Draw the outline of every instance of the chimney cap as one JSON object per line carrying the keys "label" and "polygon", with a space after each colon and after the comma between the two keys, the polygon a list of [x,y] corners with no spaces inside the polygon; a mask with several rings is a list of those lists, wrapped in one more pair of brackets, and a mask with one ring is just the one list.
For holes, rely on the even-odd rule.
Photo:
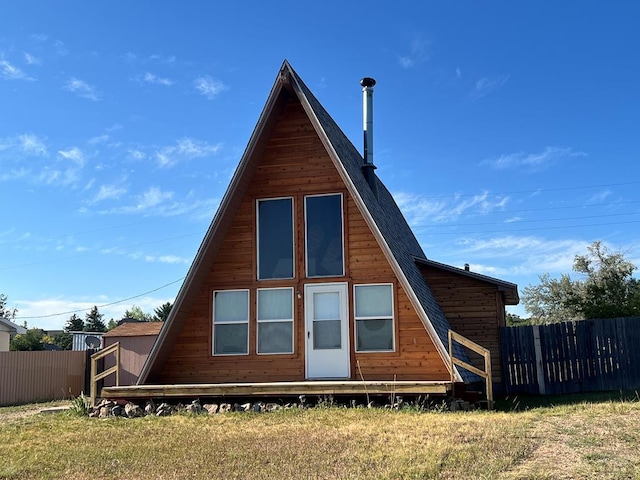
{"label": "chimney cap", "polygon": [[376,80],[372,78],[368,77],[365,77],[361,79],[360,83],[362,87],[371,87],[375,86],[376,82]]}

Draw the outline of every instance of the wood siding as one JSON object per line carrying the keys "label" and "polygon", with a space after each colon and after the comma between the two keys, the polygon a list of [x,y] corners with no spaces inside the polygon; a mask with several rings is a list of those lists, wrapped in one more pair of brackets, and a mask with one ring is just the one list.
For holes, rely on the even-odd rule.
{"label": "wood siding", "polygon": [[[405,293],[400,286],[384,254],[347,191],[336,169],[298,101],[290,101],[283,110],[262,157],[258,159],[256,172],[236,213],[205,283],[197,297],[169,355],[158,383],[202,383],[300,381],[305,379],[305,352],[304,285],[308,283],[348,282],[349,288],[349,324],[352,380],[383,380],[447,380],[450,375]],[[343,195],[345,238],[345,276],[317,279],[305,279],[304,222],[304,195],[339,193]],[[295,240],[295,280],[256,281],[256,199],[293,197]],[[394,285],[396,351],[381,353],[354,353],[353,285],[364,283],[390,283]],[[256,350],[256,288],[285,287],[294,288],[294,353],[283,355],[257,355]],[[250,289],[249,355],[212,356],[212,314],[211,309],[213,290]]]}
{"label": "wood siding", "polygon": [[[442,269],[421,265],[420,268],[435,298],[449,321],[452,330],[464,336],[490,350],[493,381],[499,384],[502,380],[502,362],[500,342],[500,327],[505,326],[504,301],[498,287],[490,283]],[[484,370],[484,361],[482,357],[469,351],[471,364]]]}

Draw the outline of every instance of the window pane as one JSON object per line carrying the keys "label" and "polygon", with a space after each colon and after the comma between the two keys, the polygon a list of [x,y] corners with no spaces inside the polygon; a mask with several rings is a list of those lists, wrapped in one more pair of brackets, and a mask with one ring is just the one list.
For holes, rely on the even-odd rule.
{"label": "window pane", "polygon": [[355,291],[355,317],[373,317],[377,316],[384,317],[391,317],[393,309],[391,290],[391,285],[374,285],[370,286],[356,286]]}
{"label": "window pane", "polygon": [[325,320],[321,321],[313,321],[313,349],[341,349],[341,320]]}
{"label": "window pane", "polygon": [[289,321],[287,322],[267,322],[258,324],[258,353],[293,353],[293,322]]}
{"label": "window pane", "polygon": [[374,351],[393,350],[393,321],[390,319],[377,319],[373,320],[356,320],[357,338],[357,347],[358,351]]}
{"label": "window pane", "polygon": [[342,202],[341,195],[330,195],[328,196],[306,197],[306,231],[307,265],[307,276],[311,277],[318,276],[343,276],[343,242],[342,219]]}
{"label": "window pane", "polygon": [[214,325],[214,354],[247,354],[248,342],[248,326],[245,322],[244,324],[232,324]]}
{"label": "window pane", "polygon": [[340,319],[340,296],[338,292],[328,292],[324,293],[314,293],[313,296],[314,320],[331,320]]}
{"label": "window pane", "polygon": [[278,289],[258,290],[258,320],[281,320],[293,318],[292,307],[292,297],[293,293],[292,289]]}
{"label": "window pane", "polygon": [[293,204],[292,199],[288,199],[264,200],[258,202],[258,257],[259,261],[258,270],[258,279],[293,278]]}
{"label": "window pane", "polygon": [[247,291],[221,291],[215,293],[214,302],[214,322],[248,322],[248,312],[249,304]]}

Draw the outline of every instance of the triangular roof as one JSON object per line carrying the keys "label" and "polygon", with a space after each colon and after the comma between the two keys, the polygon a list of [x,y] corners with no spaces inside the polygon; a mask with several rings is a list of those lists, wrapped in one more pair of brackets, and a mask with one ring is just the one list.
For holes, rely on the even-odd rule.
{"label": "triangular roof", "polygon": [[14,323],[5,317],[0,317],[0,324],[4,327],[1,331],[7,331],[12,334],[25,334],[27,331],[27,329],[21,326]]}
{"label": "triangular roof", "polygon": [[[196,295],[209,270],[206,266],[211,265],[224,238],[227,230],[255,172],[257,161],[265,147],[280,112],[290,96],[294,96],[301,104],[349,192],[384,253],[431,338],[445,365],[449,366],[449,357],[447,348],[449,324],[423,277],[416,263],[416,259],[428,260],[390,193],[376,176],[377,196],[373,192],[362,173],[363,157],[353,145],[285,59],[276,79],[252,136],[179,292],[174,305],[154,345],[139,377],[138,384],[142,384],[156,375],[164,362],[188,313],[189,306]],[[456,369],[456,380],[475,379],[474,374]],[[456,357],[466,359],[466,351],[456,343]]]}

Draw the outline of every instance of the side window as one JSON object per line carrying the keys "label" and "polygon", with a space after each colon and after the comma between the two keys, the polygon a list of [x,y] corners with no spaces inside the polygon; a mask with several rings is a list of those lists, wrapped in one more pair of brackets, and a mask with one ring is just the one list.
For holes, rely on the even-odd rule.
{"label": "side window", "polygon": [[289,279],[294,277],[294,241],[293,218],[293,198],[288,198],[257,200],[257,228],[258,262],[257,275],[259,280],[274,279]]}
{"label": "side window", "polygon": [[305,224],[306,270],[308,277],[344,276],[344,249],[342,194],[333,194],[331,195],[309,196],[305,197]]}
{"label": "side window", "polygon": [[213,298],[213,355],[248,355],[249,302],[249,290],[227,290],[225,291],[215,291]]}
{"label": "side window", "polygon": [[271,289],[258,289],[257,294],[257,354],[280,354],[293,353],[294,349],[293,344],[293,288],[275,288]]}
{"label": "side window", "polygon": [[375,285],[355,285],[354,290],[355,300],[356,352],[389,351],[394,351],[394,325],[392,284],[377,284]]}

